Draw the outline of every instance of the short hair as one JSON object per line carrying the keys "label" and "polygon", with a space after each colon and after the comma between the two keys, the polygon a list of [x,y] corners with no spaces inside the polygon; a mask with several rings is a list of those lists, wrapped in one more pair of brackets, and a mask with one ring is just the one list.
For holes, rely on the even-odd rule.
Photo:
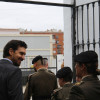
{"label": "short hair", "polygon": [[5,46],[3,50],[3,58],[10,56],[9,51],[10,47],[11,48],[15,51],[19,48],[17,47],[22,47],[27,48],[27,44],[23,41],[19,40],[12,40],[8,42]]}
{"label": "short hair", "polygon": [[48,63],[48,59],[47,58],[43,58],[43,64],[44,66]]}
{"label": "short hair", "polygon": [[37,56],[34,58],[33,57],[32,64],[33,64],[39,61],[41,61],[42,66],[43,64],[43,57],[39,55]]}
{"label": "short hair", "polygon": [[73,73],[70,67],[65,67],[61,68],[61,69],[57,71],[56,76],[58,78],[64,78],[62,79],[66,82],[71,82],[72,81]]}
{"label": "short hair", "polygon": [[97,68],[97,64],[99,63],[95,62],[85,63],[78,62],[80,67],[83,63],[85,65],[88,73],[94,75],[98,75]]}

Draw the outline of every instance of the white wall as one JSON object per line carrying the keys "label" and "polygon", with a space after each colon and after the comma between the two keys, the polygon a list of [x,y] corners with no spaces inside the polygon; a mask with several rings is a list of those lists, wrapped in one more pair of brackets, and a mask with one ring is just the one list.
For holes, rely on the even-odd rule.
{"label": "white wall", "polygon": [[[71,37],[72,39],[71,34],[72,34],[71,27],[71,8],[67,7],[65,8],[64,6],[64,66],[68,66],[72,68],[72,40]],[[69,4],[73,4],[73,0],[64,0],[64,3]]]}
{"label": "white wall", "polygon": [[[72,28],[71,23],[71,14],[72,16],[71,8],[66,8],[68,7],[64,8],[64,65],[67,66],[72,67],[72,33],[71,26]],[[89,18],[90,30],[89,30],[91,34],[93,34],[93,26],[92,28],[93,24],[92,25],[93,21],[92,10],[92,5],[90,5],[89,15],[90,13]],[[82,23],[82,18],[81,13],[82,15],[81,7],[79,10],[79,30],[78,30],[80,34],[79,36],[79,40],[82,41],[81,38],[82,38],[81,34],[82,32],[81,29],[82,31],[81,23],[82,25],[81,21]],[[98,23],[98,9],[96,5],[95,6],[95,24],[96,26],[95,33],[98,33],[98,28],[99,30]],[[76,5],[80,5],[88,3],[95,1],[100,1],[98,0],[76,0]],[[86,7],[84,9],[85,14],[84,12],[84,32],[87,34],[86,31],[87,33],[87,29],[86,27],[87,23],[86,14],[87,14]],[[73,4],[74,0],[64,0],[64,3],[69,4]],[[98,41],[98,34],[96,34],[96,39],[94,40]],[[87,42],[87,35],[85,35],[84,37]],[[98,47],[96,49],[98,54],[99,54]],[[92,39],[93,35],[90,35],[90,36]],[[93,47],[90,48],[93,49]],[[82,50],[79,51],[82,52]],[[91,42],[91,38],[90,40]],[[76,31],[77,33],[77,30]],[[86,51],[86,48],[85,49]]]}
{"label": "white wall", "polygon": [[100,1],[98,0],[76,0],[76,5],[79,5],[89,3],[95,1]]}

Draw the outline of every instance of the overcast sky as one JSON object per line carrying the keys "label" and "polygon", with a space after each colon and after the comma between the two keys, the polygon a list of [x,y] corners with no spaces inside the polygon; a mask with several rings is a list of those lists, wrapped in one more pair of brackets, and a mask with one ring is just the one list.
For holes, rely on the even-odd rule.
{"label": "overcast sky", "polygon": [[[48,29],[55,29],[59,30],[59,29],[63,30],[63,7],[46,6],[42,5],[38,5],[26,4],[14,3],[0,2],[0,28],[17,28],[28,29],[28,30],[32,29],[32,31],[46,31]],[[63,0],[37,0],[38,1],[50,2],[63,3]],[[32,0],[35,1],[36,1],[36,0]]]}

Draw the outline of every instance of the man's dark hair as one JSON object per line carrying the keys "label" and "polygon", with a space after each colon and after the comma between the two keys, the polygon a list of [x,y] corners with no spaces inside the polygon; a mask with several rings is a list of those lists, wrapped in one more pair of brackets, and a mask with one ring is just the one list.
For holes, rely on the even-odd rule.
{"label": "man's dark hair", "polygon": [[79,62],[78,61],[79,65],[79,66],[83,66],[81,65],[84,64],[86,66],[88,74],[97,75],[98,74],[96,70],[97,70],[97,68],[98,62],[94,62],[86,63],[81,63]]}
{"label": "man's dark hair", "polygon": [[5,46],[3,50],[3,58],[10,56],[9,51],[10,47],[11,48],[15,51],[19,48],[17,47],[22,47],[27,48],[27,44],[23,41],[19,40],[12,40],[8,42]]}

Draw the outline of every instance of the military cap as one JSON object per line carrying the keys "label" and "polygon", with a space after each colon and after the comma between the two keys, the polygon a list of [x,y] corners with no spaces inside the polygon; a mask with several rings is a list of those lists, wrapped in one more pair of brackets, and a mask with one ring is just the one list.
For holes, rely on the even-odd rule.
{"label": "military cap", "polygon": [[57,71],[56,76],[58,78],[63,78],[72,73],[71,69],[69,68],[71,67],[65,67],[61,68],[61,69]]}
{"label": "military cap", "polygon": [[43,59],[42,56],[38,55],[40,56],[36,56],[32,61],[32,65],[33,64],[39,60],[43,61],[41,60]]}
{"label": "military cap", "polygon": [[96,62],[98,61],[98,56],[96,52],[91,50],[92,51],[86,51],[79,54],[74,57],[75,62],[82,62],[80,63],[84,62],[83,63]]}

